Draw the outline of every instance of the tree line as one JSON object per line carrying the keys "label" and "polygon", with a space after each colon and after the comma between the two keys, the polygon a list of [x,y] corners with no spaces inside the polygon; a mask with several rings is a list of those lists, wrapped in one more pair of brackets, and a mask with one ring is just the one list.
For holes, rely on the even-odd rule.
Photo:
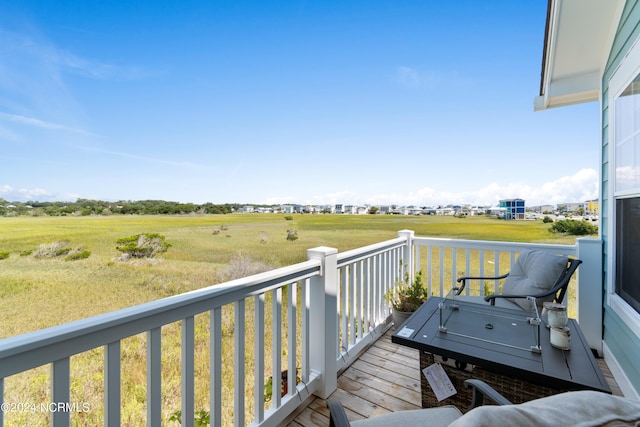
{"label": "tree line", "polygon": [[9,202],[0,198],[0,216],[34,215],[39,216],[78,216],[101,215],[167,215],[190,214],[227,214],[238,211],[244,204],[234,203],[219,204],[209,203],[200,204],[175,202],[160,200],[120,201],[113,202],[87,199],[78,199],[74,202],[40,202],[36,201],[22,202]]}

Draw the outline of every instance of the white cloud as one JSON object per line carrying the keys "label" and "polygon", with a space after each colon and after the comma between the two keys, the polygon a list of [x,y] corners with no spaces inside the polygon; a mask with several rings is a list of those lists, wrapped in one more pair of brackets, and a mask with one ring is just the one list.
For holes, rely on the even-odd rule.
{"label": "white cloud", "polygon": [[399,66],[396,71],[396,80],[403,86],[414,88],[427,88],[435,86],[437,84],[439,79],[435,73],[427,71],[420,71],[414,68],[403,66]]}
{"label": "white cloud", "polygon": [[[374,194],[362,197],[353,192],[345,191],[316,196],[306,203],[322,204],[343,203],[378,205],[396,204],[401,205],[432,206],[453,204],[490,205],[497,205],[501,199],[518,198],[524,199],[527,206],[533,206],[545,204],[556,204],[568,202],[581,202],[597,198],[599,177],[598,172],[593,169],[582,169],[573,175],[562,177],[552,181],[544,182],[538,187],[525,183],[512,183],[505,185],[491,183],[477,190],[461,192],[455,192],[445,191],[429,187],[424,187],[415,191],[404,193],[400,192],[394,193]],[[289,202],[294,202],[293,198],[289,198]]]}
{"label": "white cloud", "polygon": [[[490,205],[497,205],[499,200],[509,198],[520,198],[525,200],[527,206],[533,206],[547,204],[555,205],[567,202],[582,202],[598,198],[598,172],[593,169],[582,169],[574,174],[543,183],[538,187],[524,183],[513,183],[506,185],[491,183],[475,191],[461,192],[444,191],[428,187],[405,193],[398,193],[363,195],[363,193],[346,190],[306,197],[290,195],[268,197],[261,200],[246,200],[247,203],[280,204],[297,204],[328,205],[337,203],[348,204],[391,205],[389,204],[424,206],[432,206],[453,204]],[[90,198],[101,199],[100,195],[87,196],[70,193],[55,193],[40,188],[26,189],[15,189],[8,185],[0,186],[0,197],[10,201],[25,201],[29,200],[46,201],[72,201],[78,198]],[[177,199],[173,196],[167,196],[167,200]],[[130,198],[125,193],[120,198]],[[179,200],[187,203],[192,200]],[[153,161],[158,159],[143,159]]]}
{"label": "white cloud", "polygon": [[52,194],[46,190],[39,188],[34,188],[28,189],[24,188],[16,189],[8,185],[2,185],[0,188],[0,197],[8,201],[42,201],[51,200]]}
{"label": "white cloud", "polygon": [[137,80],[147,77],[150,73],[138,67],[132,66],[127,67],[104,63],[85,59],[64,51],[59,51],[56,59],[61,68],[84,77],[100,80]]}
{"label": "white cloud", "polygon": [[36,34],[28,35],[0,29],[0,39],[3,45],[0,51],[0,57],[6,60],[11,58],[23,60],[28,59],[29,63],[42,65],[44,69],[49,70],[54,80],[59,80],[59,71],[69,72],[89,78],[101,80],[136,80],[146,77],[152,73],[137,66],[123,66],[101,62],[97,60],[83,58],[58,47]]}
{"label": "white cloud", "polygon": [[45,121],[36,118],[0,112],[0,119],[25,125],[35,127],[51,130],[60,130],[86,135],[93,135],[89,132],[85,131],[81,129],[74,128],[63,125]]}

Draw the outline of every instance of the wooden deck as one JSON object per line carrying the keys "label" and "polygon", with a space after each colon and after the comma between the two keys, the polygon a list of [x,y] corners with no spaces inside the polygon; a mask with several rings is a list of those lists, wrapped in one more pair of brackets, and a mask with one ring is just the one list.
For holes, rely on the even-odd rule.
{"label": "wooden deck", "polygon": [[[332,395],[342,402],[350,420],[366,418],[390,412],[411,409],[421,408],[421,401],[418,351],[391,343],[392,329],[376,342],[338,378],[338,388]],[[329,426],[329,412],[323,399],[311,398],[305,408],[297,413],[293,420],[284,424],[291,427]],[[621,391],[603,360],[599,359],[600,366],[614,394],[621,395]]]}

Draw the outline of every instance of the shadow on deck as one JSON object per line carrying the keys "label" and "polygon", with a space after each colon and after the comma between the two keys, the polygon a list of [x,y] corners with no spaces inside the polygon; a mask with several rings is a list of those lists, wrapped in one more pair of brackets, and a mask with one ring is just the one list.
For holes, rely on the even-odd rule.
{"label": "shadow on deck", "polygon": [[[354,420],[371,417],[390,412],[421,408],[421,399],[419,369],[419,354],[417,350],[391,343],[392,328],[366,350],[338,379],[338,388],[332,395],[343,403],[349,419]],[[313,397],[306,407],[284,425],[292,427],[329,426],[329,412],[323,399]],[[597,359],[614,395],[623,395],[603,359]]]}

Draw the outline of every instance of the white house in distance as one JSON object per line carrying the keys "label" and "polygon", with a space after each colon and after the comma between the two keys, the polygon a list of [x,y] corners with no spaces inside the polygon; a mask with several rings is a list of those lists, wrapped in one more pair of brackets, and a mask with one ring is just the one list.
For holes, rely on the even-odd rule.
{"label": "white house in distance", "polygon": [[[602,245],[602,269],[590,273],[602,276],[601,310],[586,316],[596,321],[602,320],[602,352],[624,394],[630,397],[640,398],[640,279],[640,204],[640,156],[634,153],[640,152],[640,85],[640,2],[636,0],[549,0],[542,66],[540,93],[535,99],[535,110],[542,110],[586,102],[599,102],[601,127],[600,135],[602,148],[601,152],[599,216],[599,235]],[[586,274],[590,266],[582,265],[579,274]],[[553,114],[552,110],[538,114]]]}

